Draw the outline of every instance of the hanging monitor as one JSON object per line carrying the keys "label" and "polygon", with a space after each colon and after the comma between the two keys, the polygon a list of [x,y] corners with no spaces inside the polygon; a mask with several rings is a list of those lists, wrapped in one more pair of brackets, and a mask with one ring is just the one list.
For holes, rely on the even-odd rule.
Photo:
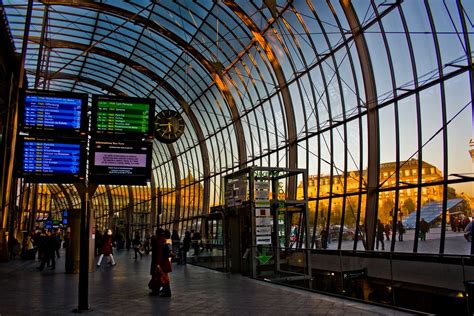
{"label": "hanging monitor", "polygon": [[18,160],[20,164],[18,171],[18,177],[24,178],[26,182],[35,183],[75,183],[84,181],[86,172],[86,139],[72,140],[58,140],[46,138],[32,137],[21,137],[18,142]]}
{"label": "hanging monitor", "polygon": [[131,140],[142,139],[153,139],[153,122],[155,103],[155,99],[136,98],[93,95],[92,101],[91,132],[94,137],[105,139],[127,139]]}
{"label": "hanging monitor", "polygon": [[81,94],[69,92],[30,90],[25,90],[21,96],[21,105],[19,113],[19,124],[20,130],[24,132],[42,135],[48,134],[66,136],[83,136],[87,134],[88,124],[87,114],[88,98],[87,94]]}
{"label": "hanging monitor", "polygon": [[89,177],[90,183],[101,184],[132,185],[144,185],[151,180],[151,166],[152,142],[128,142],[102,141],[94,140],[91,142],[90,159],[90,175]]}

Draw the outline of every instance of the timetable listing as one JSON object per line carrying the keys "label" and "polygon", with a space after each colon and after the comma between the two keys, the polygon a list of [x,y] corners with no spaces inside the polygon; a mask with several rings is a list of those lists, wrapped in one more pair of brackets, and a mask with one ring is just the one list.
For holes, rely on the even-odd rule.
{"label": "timetable listing", "polygon": [[31,95],[26,95],[25,100],[24,117],[23,121],[26,128],[38,128],[36,129],[53,128],[80,129],[81,124],[82,106],[82,99],[49,96]]}
{"label": "timetable listing", "polygon": [[27,141],[24,143],[23,164],[23,171],[26,172],[55,173],[64,174],[78,174],[80,167],[80,153],[81,151],[80,144],[55,143],[47,142],[37,142]]}

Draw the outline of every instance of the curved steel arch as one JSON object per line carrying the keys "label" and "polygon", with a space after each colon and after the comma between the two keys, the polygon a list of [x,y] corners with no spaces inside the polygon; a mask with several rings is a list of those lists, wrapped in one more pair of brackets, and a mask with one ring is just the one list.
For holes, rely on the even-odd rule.
{"label": "curved steel arch", "polygon": [[[117,89],[105,84],[104,83],[94,79],[82,76],[79,76],[67,73],[58,73],[55,75],[55,79],[62,79],[71,80],[77,82],[82,82],[90,84],[98,87],[113,94],[121,96],[127,96],[127,94]],[[34,75],[47,79],[51,77],[51,73],[38,72],[35,73],[31,70],[25,71],[29,74],[36,74]]]}
{"label": "curved steel arch", "polygon": [[[193,128],[198,138],[198,143],[200,147],[203,163],[204,185],[204,196],[210,193],[210,176],[209,155],[204,135],[201,127],[189,104],[187,102],[176,90],[172,85],[152,71],[130,59],[110,51],[96,47],[95,47],[89,50],[92,53],[107,57],[120,62],[140,72],[156,82],[175,98],[188,116],[193,126]],[[45,45],[51,48],[65,48],[82,50],[87,49],[87,45],[63,40],[54,40],[48,39],[44,41]],[[76,79],[93,84],[94,80],[84,77],[77,78],[77,76],[61,73],[56,76],[57,79],[69,79],[74,80]],[[113,92],[119,95],[118,90],[102,83],[98,82],[97,86],[105,90]],[[209,200],[205,199],[203,207],[203,210],[207,210],[209,206]],[[41,40],[36,37],[30,37],[29,40],[33,42],[37,43]]]}
{"label": "curved steel arch", "polygon": [[380,153],[379,124],[377,104],[377,96],[375,80],[373,69],[366,41],[364,35],[361,31],[361,26],[356,13],[351,3],[346,0],[340,0],[343,9],[350,26],[354,39],[360,62],[365,92],[367,112],[368,146],[367,188],[366,217],[366,226],[368,249],[373,251],[375,244],[376,231],[377,223],[379,175],[380,171]]}
{"label": "curved steel arch", "polygon": [[[99,12],[105,12],[132,20],[136,23],[142,24],[144,27],[152,29],[158,33],[169,39],[200,62],[212,76],[216,85],[226,101],[232,114],[232,120],[235,126],[235,134],[237,142],[239,161],[239,166],[244,167],[247,160],[247,153],[245,145],[245,140],[242,125],[240,121],[240,116],[237,109],[235,101],[227,85],[218,68],[218,63],[214,63],[209,61],[196,49],[177,35],[158,24],[151,21],[141,16],[120,8],[101,3],[80,0],[72,2],[65,0],[44,0],[43,3],[47,5],[56,5],[73,6],[87,8],[95,10]],[[95,47],[90,50],[90,46],[83,45],[84,50],[94,51]],[[47,39],[45,42],[52,41]],[[126,57],[121,56],[122,58],[127,59]]]}
{"label": "curved steel arch", "polygon": [[[297,145],[296,141],[297,136],[295,118],[292,100],[288,87],[288,84],[285,77],[280,63],[270,43],[265,38],[262,32],[252,19],[234,1],[225,0],[224,4],[236,14],[252,33],[255,39],[264,51],[271,65],[276,76],[282,97],[285,110],[287,127],[288,133],[287,137],[289,152],[288,157],[288,168],[297,168]],[[290,199],[294,199],[296,196],[296,179],[291,176],[288,186],[288,194]]]}

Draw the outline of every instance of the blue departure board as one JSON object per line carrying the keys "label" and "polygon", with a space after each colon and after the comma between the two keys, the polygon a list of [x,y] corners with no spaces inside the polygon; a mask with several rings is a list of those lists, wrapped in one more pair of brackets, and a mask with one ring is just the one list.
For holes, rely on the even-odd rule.
{"label": "blue departure board", "polygon": [[52,142],[40,142],[24,141],[24,151],[23,170],[27,172],[38,172],[70,174],[77,174],[79,170],[80,156],[80,144],[50,143]]}
{"label": "blue departure board", "polygon": [[25,114],[24,118],[25,126],[39,126],[55,128],[67,128],[80,129],[82,100],[78,99],[31,95],[27,95],[25,99]]}
{"label": "blue departure board", "polygon": [[85,146],[86,140],[61,140],[41,139],[25,137],[19,145],[22,165],[19,171],[19,176],[27,179],[31,182],[50,182],[65,183],[78,182],[84,179],[85,175],[85,170],[84,166],[85,162]]}
{"label": "blue departure board", "polygon": [[61,133],[76,134],[80,133],[85,135],[87,131],[87,95],[73,93],[46,91],[29,90],[24,93],[23,100],[23,105],[21,113],[20,124],[21,129],[27,132],[37,132],[44,133],[61,131]]}

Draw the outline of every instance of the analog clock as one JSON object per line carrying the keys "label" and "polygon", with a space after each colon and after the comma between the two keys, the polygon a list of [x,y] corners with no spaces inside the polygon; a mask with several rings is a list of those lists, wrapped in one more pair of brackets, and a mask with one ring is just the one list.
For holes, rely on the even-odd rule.
{"label": "analog clock", "polygon": [[156,138],[160,141],[164,143],[171,143],[176,141],[184,132],[185,127],[185,123],[183,119],[179,113],[175,111],[171,110],[165,110],[156,114],[154,122],[154,134]]}

